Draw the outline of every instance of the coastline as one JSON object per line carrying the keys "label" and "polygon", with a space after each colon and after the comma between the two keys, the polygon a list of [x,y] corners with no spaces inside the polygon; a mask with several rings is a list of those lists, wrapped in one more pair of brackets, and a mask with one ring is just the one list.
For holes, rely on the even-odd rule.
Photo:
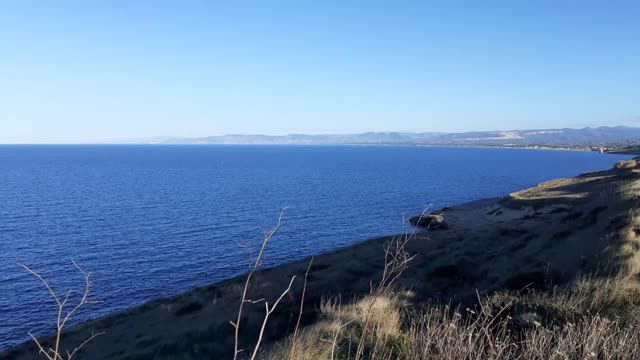
{"label": "coastline", "polygon": [[[110,313],[97,318],[84,321],[73,326],[64,332],[68,335],[85,332],[91,328],[93,332],[103,328],[108,328],[111,324],[116,323],[122,318],[138,315],[145,312],[158,307],[170,311],[193,298],[212,293],[219,289],[236,287],[246,279],[248,272],[237,276],[193,288],[176,295],[152,299],[141,304]],[[324,269],[324,265],[319,264],[338,262],[334,258],[351,257],[353,253],[370,253],[375,248],[380,250],[378,255],[383,256],[382,246],[386,242],[403,234],[380,236],[365,239],[355,244],[269,267],[265,267],[258,270],[255,276],[259,278],[273,273],[302,274],[313,257],[314,269]],[[495,205],[502,197],[493,197],[474,200],[456,205],[446,206],[434,212],[445,212],[454,209],[464,208],[471,209]],[[33,350],[32,340],[25,340],[24,342],[8,348],[0,349],[0,355],[6,356],[11,359],[12,354]],[[336,288],[333,292],[342,296],[349,294],[354,295],[362,291],[362,286],[357,290],[345,288],[340,289]],[[425,240],[429,237],[428,231],[415,226],[417,238]],[[371,268],[367,277],[377,275],[382,269]],[[379,256],[375,256],[378,260],[383,261]],[[361,275],[366,275],[361,271],[357,271]],[[369,279],[364,285],[369,286]]]}
{"label": "coastline", "polygon": [[[527,146],[483,145],[432,144],[410,143],[335,143],[318,144],[296,143],[14,143],[0,143],[0,146],[170,146],[168,147],[177,146],[314,146],[318,147],[327,146],[365,146],[398,147],[426,147],[443,148],[498,149],[544,150],[569,151],[590,152],[595,150],[587,146],[571,147],[535,145]],[[618,151],[614,150],[604,152],[604,154],[640,155],[640,150],[635,149],[633,150]]]}
{"label": "coastline", "polygon": [[[505,289],[518,290],[529,281],[539,282],[543,270],[561,282],[568,281],[587,264],[599,263],[600,245],[584,245],[612,226],[607,222],[629,212],[629,202],[610,203],[601,196],[640,178],[640,174],[632,167],[582,174],[573,178],[552,180],[501,198],[486,198],[444,208],[436,212],[443,214],[448,224],[448,229],[417,233],[408,245],[408,251],[417,255],[397,285],[410,290],[414,302],[434,301],[467,304],[476,303],[478,294],[488,294]],[[91,332],[107,332],[86,348],[96,359],[155,357],[159,352],[168,356],[196,351],[223,358],[234,348],[230,322],[236,316],[245,275],[240,276],[196,288],[175,296],[160,298],[74,326],[64,333],[63,341],[74,344]],[[317,319],[317,310],[325,299],[332,298],[347,304],[367,294],[373,283],[380,279],[385,262],[383,246],[394,237],[386,236],[365,240],[356,244],[315,256],[309,272],[309,283],[303,288],[302,279],[310,262],[310,257],[256,271],[250,290],[250,299],[275,299],[295,275],[296,280],[265,335],[268,342],[278,341],[292,330],[292,317],[298,314],[300,293],[306,288],[305,306],[301,325],[310,325]],[[264,314],[264,305],[247,303],[241,342],[248,345],[254,340]],[[27,359],[36,350],[30,341],[0,352],[0,357],[8,359]]]}

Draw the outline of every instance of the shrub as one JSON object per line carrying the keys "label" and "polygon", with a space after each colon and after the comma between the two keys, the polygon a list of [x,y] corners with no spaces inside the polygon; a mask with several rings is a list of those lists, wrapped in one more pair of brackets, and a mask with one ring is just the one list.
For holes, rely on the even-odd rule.
{"label": "shrub", "polygon": [[617,162],[614,167],[616,169],[629,169],[637,167],[638,163],[637,160],[633,159],[631,160],[622,160]]}

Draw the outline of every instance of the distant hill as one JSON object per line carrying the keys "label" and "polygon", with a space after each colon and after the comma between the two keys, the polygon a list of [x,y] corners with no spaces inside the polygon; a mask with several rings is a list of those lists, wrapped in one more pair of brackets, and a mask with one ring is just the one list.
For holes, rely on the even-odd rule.
{"label": "distant hill", "polygon": [[619,147],[632,145],[640,143],[640,128],[622,126],[573,129],[572,128],[499,131],[481,131],[454,133],[434,132],[411,133],[405,132],[370,132],[358,134],[343,134],[310,135],[302,134],[274,135],[247,135],[233,134],[218,136],[197,137],[191,138],[169,137],[156,138],[144,142],[148,143],[171,144],[307,144],[311,145],[350,144],[411,145],[474,146],[537,147]]}

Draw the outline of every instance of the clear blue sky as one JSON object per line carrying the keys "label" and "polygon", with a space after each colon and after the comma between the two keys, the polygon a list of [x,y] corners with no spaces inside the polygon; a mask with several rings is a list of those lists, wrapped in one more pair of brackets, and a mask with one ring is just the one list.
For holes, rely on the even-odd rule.
{"label": "clear blue sky", "polygon": [[14,1],[0,2],[0,143],[87,142],[169,135],[198,136],[232,133],[344,133],[370,131],[449,131],[619,125],[640,125],[640,1],[599,1],[387,1],[201,1]]}

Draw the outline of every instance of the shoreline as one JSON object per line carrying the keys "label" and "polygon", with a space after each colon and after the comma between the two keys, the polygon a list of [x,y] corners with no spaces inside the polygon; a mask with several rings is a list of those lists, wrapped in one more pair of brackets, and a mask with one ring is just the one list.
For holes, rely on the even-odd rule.
{"label": "shoreline", "polygon": [[[14,146],[18,147],[27,146],[128,146],[313,146],[317,147],[348,146],[370,146],[393,147],[423,147],[446,148],[492,149],[510,149],[533,150],[568,151],[591,152],[598,152],[589,146],[572,147],[556,146],[532,145],[513,146],[497,145],[480,145],[433,144],[411,143],[335,143],[317,144],[295,143],[174,143],[73,143],[0,143],[0,146]],[[630,152],[618,152],[614,151],[606,151],[602,154],[640,155],[640,150],[637,154]]]}
{"label": "shoreline", "polygon": [[[245,280],[249,272],[246,272],[239,275],[229,278],[198,286],[173,295],[157,297],[146,301],[142,303],[111,312],[96,318],[89,319],[73,325],[67,330],[71,332],[81,330],[95,323],[105,322],[109,322],[122,316],[126,316],[130,313],[134,313],[149,307],[165,304],[178,301],[195,293],[206,291],[211,288],[224,287]],[[363,247],[368,247],[374,244],[379,244],[404,234],[394,234],[370,237],[346,246],[307,256],[297,260],[293,260],[267,267],[260,268],[257,273],[267,273],[280,268],[289,268],[306,266],[311,258],[320,258],[331,257],[343,253],[351,252]],[[436,213],[447,211],[454,208],[465,208],[493,205],[505,197],[490,197],[473,200],[459,204],[445,206],[431,212]],[[27,347],[31,345],[32,340],[27,340],[5,348],[0,348],[0,356],[5,352],[9,352],[17,348]],[[410,225],[407,218],[406,223],[413,229],[418,236],[427,236],[428,230],[416,226]]]}
{"label": "shoreline", "polygon": [[[598,263],[598,246],[583,245],[614,225],[608,223],[630,212],[628,202],[612,203],[600,196],[604,191],[610,192],[640,177],[634,167],[615,169],[582,174],[572,178],[556,179],[501,197],[479,199],[457,205],[447,206],[434,212],[443,214],[448,225],[447,230],[419,231],[408,245],[408,250],[417,256],[412,264],[398,281],[398,286],[411,290],[413,303],[436,301],[473,304],[478,295],[490,294],[505,289],[518,290],[528,282],[539,282],[539,274],[553,274],[560,281],[568,281],[572,274],[581,273],[585,263]],[[91,332],[107,332],[91,344],[93,359],[121,358],[122,354],[138,354],[144,358],[151,357],[159,351],[180,354],[191,351],[194,344],[207,343],[206,353],[218,358],[226,358],[233,347],[230,326],[236,312],[246,274],[201,286],[173,296],[159,298],[76,325],[64,333],[64,340],[74,344]],[[313,256],[313,264],[310,268],[302,325],[312,325],[317,317],[317,310],[326,299],[331,298],[347,303],[366,295],[374,282],[380,279],[385,261],[383,248],[394,236],[368,238],[361,242]],[[250,299],[276,299],[292,277],[296,278],[291,290],[280,306],[280,314],[265,334],[269,342],[277,341],[291,331],[291,319],[298,314],[305,272],[311,256],[256,271],[250,290]],[[264,315],[264,304],[247,303],[245,307],[244,331],[241,343],[250,344]],[[34,350],[32,343],[28,341],[0,351],[0,356],[9,359],[27,359]]]}

